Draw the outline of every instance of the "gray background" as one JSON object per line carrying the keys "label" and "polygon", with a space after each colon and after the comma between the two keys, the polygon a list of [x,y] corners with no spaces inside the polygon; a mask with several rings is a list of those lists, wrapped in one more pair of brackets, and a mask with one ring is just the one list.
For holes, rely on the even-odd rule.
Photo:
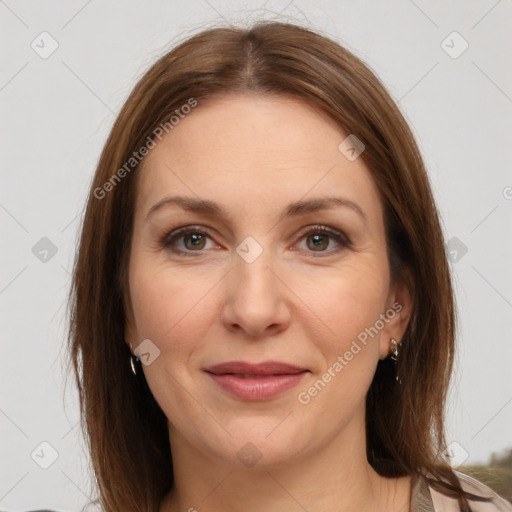
{"label": "gray background", "polygon": [[[512,445],[512,346],[510,334],[512,325],[512,239],[511,235],[512,201],[511,147],[512,119],[512,4],[510,0],[444,2],[411,0],[349,2],[335,0],[314,3],[301,0],[252,1],[190,0],[186,2],[38,1],[0,0],[2,67],[0,90],[2,125],[0,212],[2,241],[0,286],[2,349],[0,378],[2,391],[0,414],[0,508],[17,511],[48,506],[63,511],[79,510],[88,499],[88,459],[79,436],[77,398],[71,377],[66,386],[63,360],[65,337],[65,302],[80,215],[100,151],[118,111],[136,81],[156,58],[178,41],[205,27],[227,21],[246,25],[257,18],[277,18],[321,29],[360,56],[382,79],[410,122],[426,161],[441,213],[457,289],[461,344],[447,418],[453,463],[487,461],[491,452],[499,452]],[[45,55],[55,40],[59,47],[49,56]]]}

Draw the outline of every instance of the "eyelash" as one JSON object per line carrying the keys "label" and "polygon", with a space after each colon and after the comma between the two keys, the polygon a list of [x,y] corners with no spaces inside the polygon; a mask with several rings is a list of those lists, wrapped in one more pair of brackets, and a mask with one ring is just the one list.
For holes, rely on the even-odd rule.
{"label": "eyelash", "polygon": [[[159,241],[160,246],[176,254],[194,257],[196,252],[200,256],[203,250],[199,251],[186,251],[171,248],[171,245],[177,240],[189,234],[197,234],[211,238],[210,234],[199,226],[187,226],[165,234]],[[321,225],[317,225],[309,228],[301,233],[301,239],[306,237],[311,234],[327,235],[345,248],[349,248],[352,246],[351,242],[345,235],[326,226]],[[313,257],[322,257],[329,256],[341,249],[336,250],[324,251],[305,251],[312,253]]]}

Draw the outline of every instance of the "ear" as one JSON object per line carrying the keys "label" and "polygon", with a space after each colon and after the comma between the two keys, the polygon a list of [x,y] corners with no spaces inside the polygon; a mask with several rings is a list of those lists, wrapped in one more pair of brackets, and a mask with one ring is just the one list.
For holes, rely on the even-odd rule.
{"label": "ear", "polygon": [[387,299],[386,310],[384,313],[384,327],[380,332],[379,358],[384,359],[389,356],[391,348],[391,337],[400,342],[404,335],[412,315],[414,296],[414,283],[412,278],[412,274],[409,269],[404,269],[400,277],[390,286],[390,290]]}

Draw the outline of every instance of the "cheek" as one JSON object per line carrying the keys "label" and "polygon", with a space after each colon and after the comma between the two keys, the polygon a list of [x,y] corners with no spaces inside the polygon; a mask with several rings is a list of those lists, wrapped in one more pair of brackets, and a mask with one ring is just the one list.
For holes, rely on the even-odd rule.
{"label": "cheek", "polygon": [[204,306],[209,288],[206,279],[192,278],[190,271],[182,271],[175,269],[171,272],[167,269],[160,269],[152,265],[141,263],[134,270],[131,276],[130,290],[139,340],[149,338],[158,346],[160,350],[174,355],[183,354],[191,349],[190,338],[201,338],[207,330],[207,324],[204,314]]}
{"label": "cheek", "polygon": [[[197,446],[205,452],[212,449],[204,435],[205,411],[212,409],[210,403],[201,399],[201,383],[193,369],[197,367],[197,356],[202,354],[203,345],[211,336],[211,326],[218,316],[217,312],[208,306],[215,285],[222,275],[211,271],[208,276],[194,270],[175,267],[172,270],[148,261],[144,265],[139,259],[138,266],[133,268],[130,288],[139,341],[148,337],[159,347],[160,355],[151,365],[143,366],[144,375],[153,396],[168,419],[169,427],[175,432],[187,433],[187,437]],[[222,440],[224,433],[222,429],[216,434]],[[210,427],[215,430],[216,424]]]}
{"label": "cheek", "polygon": [[307,317],[320,319],[324,328],[327,332],[327,339],[332,340],[334,348],[339,348],[350,341],[366,328],[374,325],[380,314],[384,312],[386,298],[388,291],[388,277],[385,267],[373,258],[359,258],[328,271],[321,269],[303,276],[298,284],[299,294],[311,311]]}
{"label": "cheek", "polygon": [[307,305],[316,315],[308,314],[309,321],[317,323],[316,314],[321,320],[321,328],[312,339],[322,356],[321,363],[315,367],[316,373],[300,388],[299,403],[304,404],[313,404],[322,415],[324,421],[332,425],[338,425],[348,420],[357,408],[361,406],[374,376],[379,357],[379,346],[380,332],[375,326],[384,310],[388,290],[387,286],[386,273],[380,264],[371,265],[369,259],[366,265],[348,265],[332,273],[323,280],[316,281],[318,286],[312,288],[310,278],[303,282]]}

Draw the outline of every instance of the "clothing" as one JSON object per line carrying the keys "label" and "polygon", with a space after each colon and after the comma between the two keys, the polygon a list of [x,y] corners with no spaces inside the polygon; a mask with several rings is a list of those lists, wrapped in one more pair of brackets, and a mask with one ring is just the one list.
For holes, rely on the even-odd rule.
{"label": "clothing", "polygon": [[[431,487],[423,476],[413,477],[411,493],[411,507],[410,512],[460,512],[460,508],[456,499],[447,496],[439,492]],[[468,500],[473,512],[512,512],[512,503],[499,496],[491,489],[481,482],[465,474],[455,471],[463,489],[478,496],[491,497],[493,501],[487,502]]]}

